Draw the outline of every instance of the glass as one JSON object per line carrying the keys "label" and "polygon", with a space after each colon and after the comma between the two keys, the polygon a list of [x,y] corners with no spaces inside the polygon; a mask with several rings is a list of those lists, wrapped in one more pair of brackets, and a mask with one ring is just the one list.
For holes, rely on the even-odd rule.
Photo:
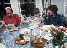
{"label": "glass", "polygon": [[48,48],[53,48],[53,44],[51,43],[49,43],[48,46]]}
{"label": "glass", "polygon": [[67,41],[65,44],[64,42],[64,47],[67,48]]}
{"label": "glass", "polygon": [[4,34],[2,33],[0,33],[0,43],[4,38]]}

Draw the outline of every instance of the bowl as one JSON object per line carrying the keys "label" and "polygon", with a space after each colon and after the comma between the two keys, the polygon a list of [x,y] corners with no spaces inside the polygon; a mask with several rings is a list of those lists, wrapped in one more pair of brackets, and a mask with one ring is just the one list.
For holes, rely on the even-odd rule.
{"label": "bowl", "polygon": [[36,38],[36,41],[38,42],[34,43],[34,39],[35,40],[34,38],[31,42],[31,46],[35,47],[36,48],[43,48],[45,44],[46,45],[47,44],[47,40],[43,38],[41,38],[41,41],[43,42],[39,42],[40,40],[40,38]]}

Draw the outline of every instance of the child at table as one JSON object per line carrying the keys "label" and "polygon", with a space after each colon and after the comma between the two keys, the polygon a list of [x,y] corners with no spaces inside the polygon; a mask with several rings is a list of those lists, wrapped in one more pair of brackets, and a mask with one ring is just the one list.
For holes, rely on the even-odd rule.
{"label": "child at table", "polygon": [[40,22],[43,23],[44,18],[42,17],[38,8],[35,8],[33,11],[35,17],[37,17]]}

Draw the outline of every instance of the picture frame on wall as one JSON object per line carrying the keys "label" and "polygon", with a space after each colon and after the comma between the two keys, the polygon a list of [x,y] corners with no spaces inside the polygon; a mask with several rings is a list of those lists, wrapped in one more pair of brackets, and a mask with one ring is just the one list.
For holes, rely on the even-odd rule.
{"label": "picture frame on wall", "polygon": [[50,7],[51,4],[51,0],[42,0],[43,8],[43,9],[47,9],[49,5]]}
{"label": "picture frame on wall", "polygon": [[44,0],[44,8],[48,8],[48,7],[50,4],[50,0]]}

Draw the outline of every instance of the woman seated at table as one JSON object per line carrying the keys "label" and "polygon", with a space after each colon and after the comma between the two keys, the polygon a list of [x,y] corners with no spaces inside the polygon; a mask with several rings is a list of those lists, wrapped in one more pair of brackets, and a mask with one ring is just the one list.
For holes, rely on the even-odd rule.
{"label": "woman seated at table", "polygon": [[40,22],[43,23],[44,18],[42,17],[38,8],[35,8],[33,11],[35,17],[37,17]]}
{"label": "woman seated at table", "polygon": [[3,17],[3,22],[4,20],[5,25],[12,24],[14,24],[15,27],[17,27],[21,24],[19,23],[23,23],[24,22],[20,20],[22,19],[18,16],[20,15],[14,14],[13,15],[13,10],[9,7],[7,7],[5,8],[6,12],[6,16]]}
{"label": "woman seated at table", "polygon": [[48,7],[48,11],[49,15],[47,17],[46,24],[49,25],[54,24],[52,25],[58,26],[56,25],[63,26],[64,26],[64,21],[63,16],[57,13],[58,9],[56,5],[51,5]]}

